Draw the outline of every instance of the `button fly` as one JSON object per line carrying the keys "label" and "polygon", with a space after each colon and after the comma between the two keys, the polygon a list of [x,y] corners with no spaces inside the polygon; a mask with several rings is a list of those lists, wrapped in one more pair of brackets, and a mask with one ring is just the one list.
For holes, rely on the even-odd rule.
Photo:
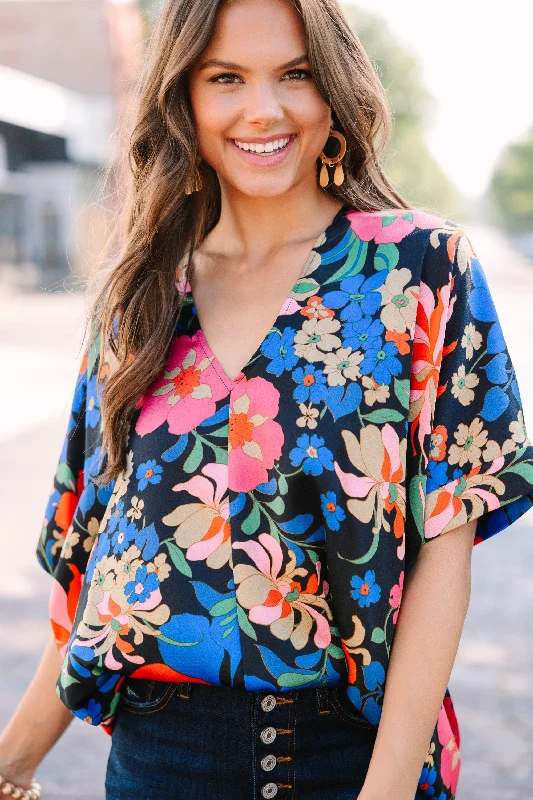
{"label": "button fly", "polygon": [[272,782],[270,782],[262,786],[261,793],[264,798],[273,798],[277,794],[278,788],[276,784]]}
{"label": "button fly", "polygon": [[261,731],[260,736],[261,741],[266,744],[273,742],[276,737],[276,731],[274,727],[269,726]]}
{"label": "button fly", "polygon": [[267,712],[270,711],[275,707],[276,703],[276,699],[271,693],[263,698],[261,702],[261,709]]}
{"label": "button fly", "polygon": [[272,754],[269,754],[262,758],[261,762],[261,766],[264,771],[269,771],[273,769],[276,765],[277,761],[276,757]]}

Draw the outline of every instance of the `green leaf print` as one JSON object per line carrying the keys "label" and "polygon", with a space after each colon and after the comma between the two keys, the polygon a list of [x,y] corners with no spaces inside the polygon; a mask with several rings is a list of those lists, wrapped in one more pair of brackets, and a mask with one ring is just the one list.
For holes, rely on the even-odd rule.
{"label": "green leaf print", "polygon": [[252,535],[256,532],[259,527],[260,523],[260,514],[259,509],[257,503],[253,502],[252,509],[248,516],[243,520],[241,527],[242,532],[248,535]]}
{"label": "green leaf print", "polygon": [[335,659],[344,659],[345,655],[343,649],[333,644],[330,644],[327,649],[330,656]]}
{"label": "green leaf print", "polygon": [[292,688],[305,685],[316,679],[320,674],[320,672],[308,673],[302,674],[294,672],[286,672],[278,676],[277,680],[278,686],[288,687],[292,687]]}
{"label": "green leaf print", "polygon": [[74,474],[72,470],[67,463],[62,463],[58,465],[56,476],[57,481],[62,485],[68,488],[69,490],[74,491],[76,490],[76,480]]}
{"label": "green leaf print", "polygon": [[271,509],[272,512],[278,515],[282,515],[285,509],[285,504],[282,497],[278,496],[274,500],[270,501],[264,503],[265,506]]}
{"label": "green leaf print", "polygon": [[387,244],[380,244],[376,251],[374,259],[374,266],[377,271],[385,270],[390,271],[396,267],[399,261],[399,251],[397,246],[393,243],[389,243]]}
{"label": "green leaf print", "polygon": [[410,384],[410,380],[406,379],[402,380],[395,378],[394,381],[394,391],[396,396],[404,408],[408,409],[409,407]]}
{"label": "green leaf print", "polygon": [[533,484],[533,466],[529,463],[526,462],[513,465],[502,471],[507,473],[512,472],[517,474],[524,478],[529,484]]}
{"label": "green leaf print", "polygon": [[230,612],[235,609],[236,605],[236,599],[234,595],[230,597],[224,598],[211,607],[210,612],[211,616],[222,616]]}
{"label": "green leaf print", "polygon": [[279,491],[281,495],[285,495],[287,493],[288,489],[288,483],[284,475],[279,475],[278,481],[278,485]]}
{"label": "green leaf print", "polygon": [[173,543],[168,541],[166,542],[169,552],[170,558],[175,566],[180,572],[188,577],[192,577],[192,571],[183,553],[179,547]]}
{"label": "green leaf print", "polygon": [[404,419],[404,415],[400,412],[394,409],[382,408],[361,416],[368,421],[376,423],[399,422]]}
{"label": "green leaf print", "polygon": [[237,605],[237,609],[238,619],[240,629],[252,639],[257,640],[257,636],[243,608],[239,605]]}
{"label": "green leaf print", "polygon": [[382,628],[376,627],[373,630],[371,638],[372,642],[379,644],[383,643],[386,637],[385,632]]}
{"label": "green leaf print", "polygon": [[423,541],[425,541],[423,530],[423,512],[421,494],[425,495],[426,476],[420,474],[412,478],[409,485],[409,497],[410,507],[419,533]]}
{"label": "green leaf print", "polygon": [[350,247],[349,253],[344,265],[325,281],[325,284],[342,280],[346,278],[355,276],[362,270],[366,262],[368,247],[368,242],[363,242],[352,232],[348,246]]}
{"label": "green leaf print", "polygon": [[203,446],[201,441],[197,439],[193,448],[190,454],[186,460],[183,466],[184,471],[188,473],[192,473],[196,471],[203,458]]}

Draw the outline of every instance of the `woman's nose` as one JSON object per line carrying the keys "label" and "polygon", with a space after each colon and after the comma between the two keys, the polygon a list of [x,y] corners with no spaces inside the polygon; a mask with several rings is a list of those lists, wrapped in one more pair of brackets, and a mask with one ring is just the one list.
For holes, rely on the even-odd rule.
{"label": "woman's nose", "polygon": [[260,124],[266,127],[284,118],[284,113],[276,87],[269,83],[261,83],[261,84],[251,88],[247,94],[243,116],[246,121],[250,123]]}

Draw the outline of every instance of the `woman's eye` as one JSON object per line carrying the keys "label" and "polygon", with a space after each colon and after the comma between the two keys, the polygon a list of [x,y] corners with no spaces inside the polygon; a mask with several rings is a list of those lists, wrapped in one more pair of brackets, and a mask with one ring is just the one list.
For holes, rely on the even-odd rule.
{"label": "woman's eye", "polygon": [[[220,74],[213,77],[209,79],[209,82],[225,84],[232,82],[231,78],[238,78],[237,74],[227,73],[223,73],[225,74]],[[229,79],[231,80],[220,80],[223,79]]]}
{"label": "woman's eye", "polygon": [[303,75],[303,78],[310,78],[313,76],[309,70],[297,69],[293,69],[284,74],[289,75],[297,80],[301,80]]}
{"label": "woman's eye", "polygon": [[[208,80],[210,82],[228,85],[234,83],[235,79],[240,80],[240,76],[233,73],[224,73],[213,76]],[[304,79],[312,78],[312,74],[309,70],[297,69],[293,69],[285,73],[283,77],[288,76],[292,80],[298,81]]]}

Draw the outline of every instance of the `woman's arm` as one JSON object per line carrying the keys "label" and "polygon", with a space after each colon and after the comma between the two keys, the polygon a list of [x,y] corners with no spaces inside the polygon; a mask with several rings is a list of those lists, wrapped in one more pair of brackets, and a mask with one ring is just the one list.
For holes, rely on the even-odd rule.
{"label": "woman's arm", "polygon": [[24,788],[30,788],[31,780],[38,765],[66,729],[73,718],[72,714],[58,698],[55,688],[62,662],[53,634],[51,635],[43,656],[32,680],[13,715],[0,735],[0,774],[5,778]]}
{"label": "woman's arm", "polygon": [[382,713],[372,757],[359,800],[414,800],[420,775],[452,670],[470,600],[471,584],[471,557],[477,521],[473,520],[426,543],[422,546],[404,587],[387,673]]}

